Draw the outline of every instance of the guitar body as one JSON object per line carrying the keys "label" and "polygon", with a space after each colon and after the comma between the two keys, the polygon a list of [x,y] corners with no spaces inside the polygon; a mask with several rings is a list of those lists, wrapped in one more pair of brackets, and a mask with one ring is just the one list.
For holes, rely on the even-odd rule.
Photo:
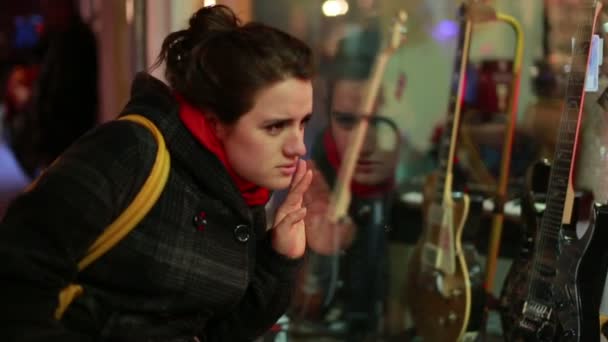
{"label": "guitar body", "polygon": [[[451,83],[452,87],[449,106],[443,134],[438,144],[438,173],[429,177],[424,189],[423,213],[425,220],[422,235],[414,249],[408,264],[406,303],[414,322],[416,332],[424,341],[433,342],[473,340],[478,332],[467,334],[468,327],[478,330],[480,319],[472,321],[471,316],[485,297],[473,291],[473,284],[481,285],[481,271],[474,248],[463,243],[463,231],[471,208],[469,195],[453,192],[454,163],[456,155],[465,90],[465,77],[468,64],[474,12],[487,11],[489,9],[476,7],[473,1],[465,1],[459,8],[460,27]],[[481,302],[474,300],[481,297]]]}
{"label": "guitar body", "polygon": [[[542,212],[534,208],[533,192],[529,192],[522,202],[522,211],[525,221],[525,228],[520,255],[513,263],[505,281],[500,301],[502,321],[505,341],[599,341],[599,306],[604,287],[605,275],[608,269],[608,254],[605,247],[608,243],[608,230],[603,229],[608,223],[608,207],[595,204],[592,209],[590,225],[581,237],[576,236],[575,224],[561,225],[558,255],[555,276],[545,278],[544,285],[535,290],[539,297],[543,296],[551,301],[551,309],[553,313],[548,319],[531,321],[522,314],[524,305],[529,293],[530,274],[533,274],[532,253],[537,242],[535,238]],[[548,173],[536,165],[536,179],[541,179]]]}
{"label": "guitar body", "polygon": [[[412,316],[417,334],[422,337],[424,341],[458,341],[463,337],[467,329],[471,313],[472,301],[471,282],[469,278],[469,263],[471,258],[467,258],[465,249],[460,241],[469,209],[469,196],[463,195],[454,199],[451,208],[445,208],[446,211],[451,211],[452,225],[455,241],[455,271],[451,274],[447,274],[424,262],[424,253],[429,253],[429,247],[427,241],[438,241],[440,229],[437,224],[429,222],[429,215],[432,215],[430,208],[431,202],[426,200],[423,205],[426,221],[424,234],[430,234],[430,239],[420,239],[414,250],[408,266],[407,304]],[[430,177],[429,184],[435,181],[434,177]]]}
{"label": "guitar body", "polygon": [[608,269],[608,252],[607,248],[608,240],[608,208],[604,205],[594,204],[591,210],[591,215],[589,227],[579,239],[575,230],[565,231],[561,239],[558,267],[559,271],[556,277],[553,290],[555,297],[557,318],[564,336],[558,340],[577,341],[600,341],[600,331],[598,326],[599,316],[599,308],[604,288],[605,276]]}
{"label": "guitar body", "polygon": [[[532,269],[532,260],[536,237],[543,211],[537,210],[535,206],[539,197],[545,198],[539,195],[546,192],[547,188],[546,180],[550,173],[550,165],[547,160],[543,160],[532,167],[527,174],[526,185],[527,190],[521,200],[522,220],[522,235],[519,254],[514,260],[504,281],[500,299],[501,320],[505,341],[517,341],[518,330],[517,326],[522,314],[522,310],[528,293],[528,286]],[[535,341],[534,336],[530,336],[529,341]],[[527,340],[519,336],[519,340]]]}
{"label": "guitar body", "polygon": [[[506,341],[553,341],[557,331],[558,324],[554,314],[551,319],[528,328],[520,326],[527,323],[522,315],[523,310],[529,290],[530,276],[533,271],[532,253],[535,245],[534,238],[535,234],[538,229],[538,220],[532,224],[525,223],[525,229],[522,240],[522,244],[520,254],[513,262],[504,282],[500,300],[501,319],[504,339]],[[539,290],[545,292],[549,298],[552,290],[551,281],[549,280],[544,288]],[[529,217],[526,221],[533,220]],[[522,214],[524,209],[522,203]]]}

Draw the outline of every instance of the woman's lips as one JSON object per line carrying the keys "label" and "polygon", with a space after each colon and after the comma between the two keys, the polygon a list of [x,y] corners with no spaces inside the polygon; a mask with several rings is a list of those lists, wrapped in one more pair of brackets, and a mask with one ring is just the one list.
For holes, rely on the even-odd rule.
{"label": "woman's lips", "polygon": [[296,170],[296,164],[290,164],[286,165],[279,166],[281,173],[285,176],[290,176],[294,174]]}
{"label": "woman's lips", "polygon": [[357,162],[356,167],[356,172],[365,174],[372,173],[375,167],[380,164],[380,163],[373,161],[362,160]]}
{"label": "woman's lips", "polygon": [[357,161],[357,163],[358,166],[363,166],[379,164],[380,163],[376,161],[364,160],[361,160]]}

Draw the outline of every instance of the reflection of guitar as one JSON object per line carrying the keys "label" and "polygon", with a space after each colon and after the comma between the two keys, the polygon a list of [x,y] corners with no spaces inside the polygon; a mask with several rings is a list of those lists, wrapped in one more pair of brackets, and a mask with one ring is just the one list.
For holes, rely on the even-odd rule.
{"label": "reflection of guitar", "polygon": [[577,236],[575,214],[575,196],[572,183],[580,122],[584,100],[584,88],[591,47],[591,40],[602,4],[595,1],[584,1],[585,6],[582,10],[584,17],[576,36],[566,95],[566,100],[561,119],[553,164],[546,193],[546,207],[539,225],[532,220],[528,225],[533,234],[528,233],[522,255],[513,265],[505,282],[501,302],[504,308],[502,320],[504,333],[507,341],[599,341],[598,316],[599,301],[606,271],[605,262],[602,262],[608,231],[598,226],[606,225],[605,210],[602,206],[594,206],[592,214],[592,224],[581,237]]}
{"label": "reflection of guitar", "polygon": [[462,243],[463,230],[469,210],[469,196],[452,192],[453,171],[465,84],[464,76],[468,59],[472,27],[471,11],[473,7],[464,3],[460,11],[462,21],[455,63],[455,71],[452,80],[452,93],[446,126],[439,147],[440,170],[437,177],[431,177],[425,189],[423,209],[425,224],[422,235],[409,262],[407,288],[407,303],[413,319],[417,333],[426,341],[456,341],[462,339],[466,333],[473,305],[471,283],[469,272],[470,267],[466,249]]}
{"label": "reflection of guitar", "polygon": [[[348,208],[350,204],[351,197],[350,188],[356,164],[359,158],[370,120],[361,120],[352,133],[350,143],[344,153],[332,194],[331,203],[331,207],[328,217],[329,221],[334,223],[347,217]],[[403,43],[406,30],[405,23],[407,19],[407,14],[401,10],[392,28],[389,42],[383,51],[378,54],[374,63],[365,97],[362,102],[362,106],[359,115],[366,116],[374,115],[374,110],[377,103],[379,91],[386,67],[391,56],[400,48]]]}
{"label": "reflection of guitar", "polygon": [[[348,246],[352,247],[353,234],[343,234],[353,229],[354,223],[348,216],[348,210],[351,205],[351,182],[356,164],[359,157],[370,119],[360,120],[349,134],[349,144],[341,159],[337,176],[331,192],[328,182],[333,176],[329,176],[325,179],[323,173],[323,162],[317,164],[310,162],[308,166],[315,170],[312,182],[304,197],[304,201],[308,209],[306,220],[307,232],[319,232],[307,239],[308,247],[316,253],[310,255],[305,266],[301,270],[295,297],[292,307],[294,316],[301,318],[314,320],[320,318],[334,298],[338,285],[338,252]],[[377,97],[386,66],[390,58],[402,44],[404,39],[406,15],[403,10],[395,20],[387,46],[376,57],[360,110],[355,116],[370,117],[375,114],[374,107],[377,102]],[[323,159],[327,164],[327,168],[333,167],[327,158],[328,148],[323,146],[325,150]],[[354,43],[360,46],[364,41],[358,40]],[[399,135],[394,125],[395,136]],[[364,44],[361,49],[369,48]]]}

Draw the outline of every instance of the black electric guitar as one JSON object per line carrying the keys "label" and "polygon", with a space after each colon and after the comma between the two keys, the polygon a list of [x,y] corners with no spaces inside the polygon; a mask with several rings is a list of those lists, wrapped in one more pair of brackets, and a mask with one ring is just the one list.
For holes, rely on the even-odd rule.
{"label": "black electric guitar", "polygon": [[[450,98],[450,105],[443,135],[440,141],[439,152],[439,169],[436,176],[431,176],[426,184],[424,192],[423,212],[425,221],[421,238],[417,243],[408,265],[406,296],[407,306],[414,322],[416,333],[426,341],[458,341],[463,339],[467,333],[473,308],[478,306],[474,302],[473,288],[477,285],[481,288],[481,278],[480,269],[472,251],[462,241],[463,231],[470,207],[470,200],[468,194],[453,192],[453,175],[455,151],[457,150],[458,132],[460,127],[466,68],[468,59],[473,21],[471,15],[472,6],[467,3],[462,4],[459,12],[461,24]],[[477,279],[471,277],[472,266],[477,270]]]}
{"label": "black electric guitar", "polygon": [[[591,285],[592,280],[601,270],[597,269],[599,260],[593,261],[601,247],[597,249],[598,241],[605,239],[606,229],[595,228],[605,220],[597,206],[594,223],[581,238],[576,235],[575,194],[573,188],[573,174],[580,122],[584,100],[584,91],[592,37],[602,5],[598,0],[586,0],[581,11],[583,17],[574,41],[573,55],[566,93],[566,100],[561,118],[555,154],[549,177],[545,198],[546,205],[539,224],[533,219],[533,213],[527,221],[528,232],[524,238],[525,242],[519,259],[515,260],[505,282],[501,297],[503,330],[506,341],[599,341],[598,317],[599,297],[594,300],[597,285]],[[534,204],[531,198],[528,202]],[[600,277],[605,277],[605,271]]]}

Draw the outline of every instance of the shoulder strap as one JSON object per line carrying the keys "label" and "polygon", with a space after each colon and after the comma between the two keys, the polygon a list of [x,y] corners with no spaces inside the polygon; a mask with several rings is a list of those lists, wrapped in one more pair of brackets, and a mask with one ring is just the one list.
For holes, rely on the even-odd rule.
{"label": "shoulder strap", "polygon": [[145,216],[156,202],[160,195],[165,185],[168,178],[170,167],[170,157],[163,136],[156,126],[150,120],[140,115],[132,114],[120,118],[119,120],[127,120],[135,122],[145,127],[150,130],[157,142],[158,148],[155,162],[147,179],[141,189],[132,202],[113,223],[109,225],[106,229],[97,239],[88,250],[86,256],[78,263],[78,269],[82,270],[105,253],[128,234]]}
{"label": "shoulder strap", "polygon": [[[149,211],[158,199],[167,181],[170,168],[170,157],[161,133],[151,121],[142,116],[136,114],[132,114],[120,118],[119,120],[128,120],[138,123],[150,130],[157,142],[158,147],[155,161],[149,174],[140,191],[131,203],[118,217],[113,223],[109,225],[90,247],[84,257],[78,264],[78,270],[81,271],[108,251],[136,227]],[[58,304],[54,314],[55,319],[60,320],[72,301],[83,293],[82,285],[72,283],[59,291]]]}

